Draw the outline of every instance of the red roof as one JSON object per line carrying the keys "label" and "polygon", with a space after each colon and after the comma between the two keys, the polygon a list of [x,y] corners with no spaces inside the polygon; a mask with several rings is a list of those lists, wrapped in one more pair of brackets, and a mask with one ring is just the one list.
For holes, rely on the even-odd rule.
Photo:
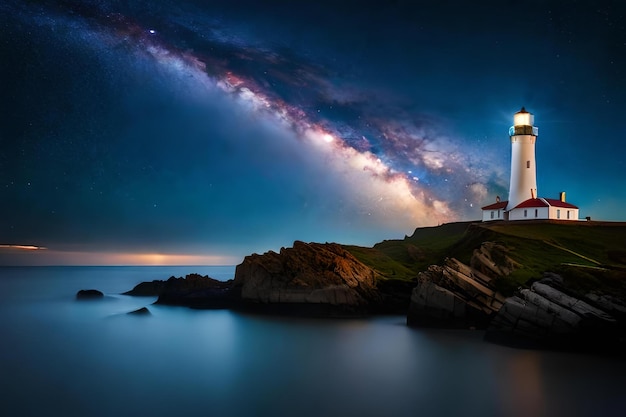
{"label": "red roof", "polygon": [[536,198],[534,199],[530,199],[526,200],[519,204],[515,207],[513,208],[527,208],[544,207],[548,207],[549,205],[550,204],[543,199],[541,198]]}
{"label": "red roof", "polygon": [[501,201],[499,202],[493,203],[493,204],[482,207],[482,210],[492,210],[503,209],[507,207],[508,201]]}
{"label": "red roof", "polygon": [[578,209],[578,207],[569,203],[562,201],[558,199],[534,198],[536,199],[529,199],[524,201],[516,206],[515,208],[527,208],[546,207],[550,206],[555,207],[575,209]]}
{"label": "red roof", "polygon": [[562,201],[558,199],[543,199],[545,200],[551,205],[549,206],[557,207],[574,209],[578,209],[578,207],[572,204],[565,202]]}

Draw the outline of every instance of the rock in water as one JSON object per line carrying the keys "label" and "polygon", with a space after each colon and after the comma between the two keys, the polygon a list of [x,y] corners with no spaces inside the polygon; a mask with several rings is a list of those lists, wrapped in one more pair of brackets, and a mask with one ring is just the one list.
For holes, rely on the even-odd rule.
{"label": "rock in water", "polygon": [[233,288],[233,280],[225,281],[226,282],[216,280],[209,277],[196,274],[189,274],[184,278],[170,277],[167,281],[157,280],[149,282],[142,282],[129,291],[123,293],[124,295],[139,296],[158,296],[157,304],[175,305],[206,309],[215,309],[232,308],[237,306],[239,302],[239,298],[238,290]]}
{"label": "rock in water", "polygon": [[177,305],[207,309],[222,309],[235,307],[239,301],[239,295],[237,290],[233,288],[233,281],[219,281],[209,277],[196,274],[189,274],[184,278],[179,278],[171,277],[165,282],[156,304]]}
{"label": "rock in water", "polygon": [[142,282],[136,285],[133,289],[126,292],[122,293],[123,295],[142,296],[159,296],[164,289],[165,285],[165,281],[161,280],[154,280],[147,282]]}
{"label": "rock in water", "polygon": [[100,291],[95,289],[88,289],[86,290],[81,290],[77,292],[76,297],[77,300],[83,300],[96,299],[103,298],[104,294]]}
{"label": "rock in water", "polygon": [[293,306],[307,309],[306,306],[333,307],[319,311],[323,314],[334,311],[339,312],[364,312],[373,304],[377,302],[380,296],[376,289],[375,281],[378,274],[372,269],[360,262],[340,245],[331,243],[305,243],[297,240],[291,248],[282,248],[279,254],[271,251],[262,255],[254,254],[246,257],[242,263],[236,267],[234,285],[241,288],[241,298],[249,304]]}
{"label": "rock in water", "polygon": [[142,316],[151,315],[151,314],[150,310],[146,307],[143,307],[138,309],[127,313],[127,314],[132,315],[137,315]]}

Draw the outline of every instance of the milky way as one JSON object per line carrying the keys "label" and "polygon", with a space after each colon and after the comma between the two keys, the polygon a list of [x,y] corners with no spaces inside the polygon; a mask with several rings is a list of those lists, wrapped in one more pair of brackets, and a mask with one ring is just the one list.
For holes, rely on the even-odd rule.
{"label": "milky way", "polygon": [[[254,7],[235,13],[208,6],[162,2],[153,3],[67,2],[8,2],[0,8],[11,20],[3,20],[6,56],[12,60],[6,76],[18,80],[15,87],[4,95],[12,100],[13,121],[2,133],[7,145],[0,157],[0,173],[9,205],[3,213],[2,238],[7,245],[33,244],[67,251],[152,252],[236,255],[288,245],[293,240],[331,240],[365,244],[410,233],[417,226],[479,218],[479,207],[507,189],[507,130],[512,109],[525,104],[507,98],[497,107],[500,119],[474,114],[460,103],[451,114],[461,115],[458,122],[438,111],[428,111],[439,95],[453,101],[471,102],[476,74],[469,66],[448,81],[449,89],[428,88],[426,77],[405,78],[403,65],[418,72],[430,67],[432,81],[439,80],[443,62],[456,62],[444,49],[433,46],[430,60],[416,53],[398,60],[422,34],[414,22],[379,22],[362,33],[391,33],[382,48],[375,37],[351,51],[341,44],[359,39],[352,32],[375,14],[337,10],[337,16],[355,15],[329,25],[328,34],[310,22],[314,12],[288,15],[280,5],[257,8],[272,18],[256,17]],[[423,44],[438,42],[431,29]],[[404,46],[396,53],[390,39]],[[456,84],[468,89],[462,99]],[[402,24],[409,24],[410,32],[401,33]],[[371,48],[371,55],[358,56]],[[308,29],[297,30],[298,22]]]}
{"label": "milky way", "polygon": [[[199,84],[205,82],[204,77],[239,103],[257,115],[292,131],[304,146],[321,153],[320,157],[332,158],[334,169],[343,173],[343,180],[356,181],[353,189],[371,188],[362,196],[378,203],[367,205],[367,210],[375,210],[378,204],[401,215],[404,226],[434,224],[464,217],[464,209],[480,202],[484,195],[476,177],[478,170],[461,169],[467,162],[467,157],[446,140],[427,130],[435,128],[409,115],[403,120],[394,120],[388,112],[367,108],[385,106],[368,104],[373,98],[357,98],[333,85],[324,69],[299,57],[285,57],[278,52],[248,45],[244,42],[208,36],[198,40],[195,32],[184,26],[185,30],[194,33],[192,40],[195,50],[185,51],[165,41],[160,35],[160,29],[142,27],[118,14],[112,14],[100,19],[116,28],[116,36],[148,53],[162,65],[197,78]],[[451,195],[466,197],[460,205]],[[364,176],[359,172],[364,171],[370,175]]]}

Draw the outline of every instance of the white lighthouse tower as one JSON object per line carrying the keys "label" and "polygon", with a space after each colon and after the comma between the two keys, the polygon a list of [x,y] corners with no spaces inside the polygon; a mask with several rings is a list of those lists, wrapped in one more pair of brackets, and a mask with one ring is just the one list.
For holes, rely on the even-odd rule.
{"label": "white lighthouse tower", "polygon": [[535,145],[539,130],[533,126],[534,116],[523,108],[514,115],[514,125],[509,130],[511,145],[511,166],[509,196],[508,201],[501,201],[498,196],[495,203],[482,207],[483,221],[522,220],[578,220],[580,208],[565,201],[565,192],[561,192],[558,199],[543,198],[538,197],[535,156]]}
{"label": "white lighthouse tower", "polygon": [[535,159],[535,144],[538,134],[538,128],[533,126],[534,120],[534,116],[523,108],[514,115],[514,125],[509,130],[509,134],[511,142],[511,165],[510,182],[508,204],[506,208],[507,211],[514,208],[524,201],[537,198],[536,164]]}

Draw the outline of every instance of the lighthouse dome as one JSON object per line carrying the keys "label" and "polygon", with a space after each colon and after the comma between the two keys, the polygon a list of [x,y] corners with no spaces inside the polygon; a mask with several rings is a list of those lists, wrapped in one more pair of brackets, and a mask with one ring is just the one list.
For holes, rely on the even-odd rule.
{"label": "lighthouse dome", "polygon": [[526,110],[523,106],[520,111],[516,112],[514,115],[514,125],[510,127],[509,132],[509,136],[522,135],[529,135],[538,136],[538,128],[533,126],[534,122],[534,115]]}
{"label": "lighthouse dome", "polygon": [[533,126],[534,122],[534,116],[533,114],[526,111],[524,107],[522,107],[521,110],[514,114],[514,126]]}

